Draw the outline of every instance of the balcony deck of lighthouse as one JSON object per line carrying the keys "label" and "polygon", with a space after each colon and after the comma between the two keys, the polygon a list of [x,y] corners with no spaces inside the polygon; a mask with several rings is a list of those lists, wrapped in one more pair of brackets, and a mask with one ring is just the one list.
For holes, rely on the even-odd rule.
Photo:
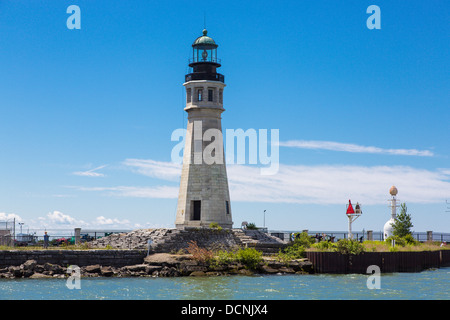
{"label": "balcony deck of lighthouse", "polygon": [[192,45],[192,57],[189,61],[189,66],[193,71],[185,75],[186,103],[184,110],[188,113],[188,121],[177,209],[175,224],[177,228],[192,227],[207,227],[213,222],[224,228],[232,228],[232,217],[228,183],[224,153],[221,120],[221,114],[225,111],[223,104],[224,76],[216,71],[221,65],[217,55],[217,45],[213,39],[207,35],[207,30],[205,29],[202,36],[198,37]]}

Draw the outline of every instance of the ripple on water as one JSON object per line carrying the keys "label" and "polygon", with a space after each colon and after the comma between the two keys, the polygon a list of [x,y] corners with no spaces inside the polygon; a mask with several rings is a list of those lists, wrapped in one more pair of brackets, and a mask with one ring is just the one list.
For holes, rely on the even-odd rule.
{"label": "ripple on water", "polygon": [[303,299],[343,299],[347,300],[356,299],[362,300],[367,299],[450,299],[450,290],[448,284],[450,280],[450,267],[416,273],[403,273],[381,274],[381,290],[369,290],[366,285],[368,275],[270,275],[256,276],[198,277],[164,278],[86,278],[81,280],[81,290],[70,290],[66,287],[64,279],[0,279],[0,300],[17,299],[67,299],[103,299],[128,300],[149,299],[156,300],[161,299],[236,300],[268,299],[272,300]]}

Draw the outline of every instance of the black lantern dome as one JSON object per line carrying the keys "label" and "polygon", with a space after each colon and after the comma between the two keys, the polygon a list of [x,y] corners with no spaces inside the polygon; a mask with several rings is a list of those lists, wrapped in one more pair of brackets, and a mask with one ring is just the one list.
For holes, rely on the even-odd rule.
{"label": "black lantern dome", "polygon": [[189,59],[189,65],[192,69],[192,72],[186,75],[185,78],[186,82],[194,80],[208,80],[219,81],[224,82],[224,76],[216,72],[216,69],[221,66],[220,61],[217,57],[217,48],[218,46],[215,42],[211,37],[207,36],[207,31],[205,28],[203,31],[203,35],[197,38],[192,45],[193,49],[193,53],[192,58]]}

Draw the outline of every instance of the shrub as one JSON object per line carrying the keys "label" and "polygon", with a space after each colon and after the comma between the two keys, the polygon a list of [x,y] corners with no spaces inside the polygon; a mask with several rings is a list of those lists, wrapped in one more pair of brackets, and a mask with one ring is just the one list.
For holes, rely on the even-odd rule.
{"label": "shrub", "polygon": [[295,233],[294,236],[294,243],[296,243],[304,247],[305,248],[309,248],[313,243],[314,245],[315,241],[314,237],[309,236],[306,232],[301,232],[303,233]]}
{"label": "shrub", "polygon": [[326,241],[321,241],[323,242],[316,243],[311,246],[314,248],[322,251],[326,251],[335,248],[335,245],[333,243]]}
{"label": "shrub", "polygon": [[403,237],[403,238],[406,243],[406,244],[411,245],[418,245],[421,243],[417,240],[413,238],[412,234],[408,234]]}
{"label": "shrub", "polygon": [[406,242],[404,238],[397,236],[391,236],[387,238],[386,238],[385,242],[389,245],[393,244],[392,243],[392,240],[395,240],[395,244],[396,246],[400,246],[404,247],[406,244]]}
{"label": "shrub", "polygon": [[254,248],[248,248],[242,249],[242,248],[238,250],[236,254],[237,260],[250,269],[256,269],[261,261],[262,261],[262,252],[259,251]]}
{"label": "shrub", "polygon": [[248,223],[246,227],[248,230],[256,230],[259,228],[257,228],[255,223]]}
{"label": "shrub", "polygon": [[294,243],[290,245],[282,250],[279,250],[279,251],[276,258],[280,261],[285,262],[285,263],[292,260],[304,258],[305,256],[305,247],[299,243]]}
{"label": "shrub", "polygon": [[305,256],[305,247],[299,242],[300,243],[295,243],[285,248],[284,251],[287,254],[293,258],[291,259],[297,259],[304,258]]}
{"label": "shrub", "polygon": [[364,248],[363,244],[356,240],[342,239],[337,242],[336,247],[336,251],[343,254],[348,254],[357,255],[363,252],[364,252]]}
{"label": "shrub", "polygon": [[217,230],[220,230],[218,231],[222,230],[222,228],[218,223],[214,222],[212,222],[211,224],[210,222],[209,228]]}
{"label": "shrub", "polygon": [[217,264],[226,264],[231,263],[237,260],[237,256],[235,251],[232,251],[220,250],[218,251],[217,251],[215,256],[214,259]]}
{"label": "shrub", "polygon": [[212,251],[205,248],[200,248],[197,243],[198,242],[193,241],[189,241],[187,251],[192,255],[194,259],[201,262],[205,262],[210,261],[214,258],[214,254]]}

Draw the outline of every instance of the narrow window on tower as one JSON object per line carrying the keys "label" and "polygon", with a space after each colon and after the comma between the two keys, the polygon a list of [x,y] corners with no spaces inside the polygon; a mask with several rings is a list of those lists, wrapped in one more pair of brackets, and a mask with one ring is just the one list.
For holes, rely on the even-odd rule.
{"label": "narrow window on tower", "polygon": [[203,101],[203,91],[202,89],[198,89],[198,101]]}
{"label": "narrow window on tower", "polygon": [[192,216],[191,220],[195,220],[196,221],[201,220],[201,200],[192,200],[191,203],[191,213],[192,211],[191,218]]}
{"label": "narrow window on tower", "polygon": [[226,201],[226,214],[227,214],[231,213],[229,211],[229,203],[230,202]]}
{"label": "narrow window on tower", "polygon": [[186,92],[187,103],[191,103],[191,88],[188,88]]}
{"label": "narrow window on tower", "polygon": [[223,101],[223,90],[221,90],[223,89],[219,90],[219,103],[221,103],[222,105]]}
{"label": "narrow window on tower", "polygon": [[214,91],[212,89],[208,89],[208,101],[212,102],[213,101],[214,93],[213,95]]}

